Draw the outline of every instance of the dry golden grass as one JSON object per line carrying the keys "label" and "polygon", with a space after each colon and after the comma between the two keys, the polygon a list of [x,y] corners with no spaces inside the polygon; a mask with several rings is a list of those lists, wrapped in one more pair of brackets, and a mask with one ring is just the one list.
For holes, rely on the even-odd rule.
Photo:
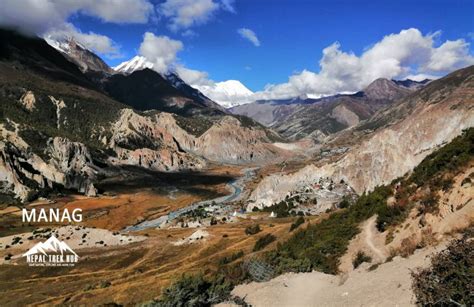
{"label": "dry golden grass", "polygon": [[[0,305],[48,304],[82,304],[93,305],[114,302],[127,305],[144,302],[160,296],[162,290],[184,273],[201,272],[205,274],[211,274],[217,270],[220,259],[242,250],[247,257],[256,255],[252,250],[258,238],[268,233],[275,235],[278,240],[257,253],[273,248],[280,241],[285,240],[290,236],[289,229],[295,218],[270,219],[267,213],[252,213],[249,218],[234,223],[220,224],[205,228],[210,237],[192,244],[176,246],[173,243],[192,234],[196,229],[185,228],[167,229],[148,229],[137,233],[148,236],[148,240],[120,247],[101,247],[79,250],[80,262],[73,268],[40,268],[27,266],[23,259],[15,261],[17,265],[0,265]],[[95,198],[89,198],[81,196],[69,196],[57,199],[55,203],[39,202],[29,205],[38,208],[45,207],[66,209],[82,208],[84,216],[83,226],[102,228],[115,231],[144,219],[152,219],[200,200],[209,195],[220,195],[229,193],[224,182],[208,185],[198,182],[194,186],[210,192],[207,194],[194,194],[181,191],[175,194],[175,200],[152,189],[143,189],[134,193],[119,193],[115,196],[103,196]],[[233,177],[241,176],[241,167],[214,165],[208,172],[214,175],[223,175]],[[0,214],[0,221],[18,221],[18,208],[14,207]],[[245,227],[257,223],[261,226],[262,232],[251,236],[245,235]],[[29,226],[17,224],[13,231],[20,232],[31,230]],[[273,167],[265,167],[262,172],[274,171]],[[247,184],[255,184],[258,179]]]}
{"label": "dry golden grass", "polygon": [[193,195],[177,195],[175,199],[153,193],[153,192],[146,191],[132,194],[124,194],[113,197],[103,197],[91,199],[81,197],[66,203],[60,207],[69,209],[70,211],[76,208],[81,208],[83,211],[84,219],[83,226],[94,227],[112,230],[119,230],[129,225],[132,225],[142,220],[156,218],[169,212],[186,206],[200,200],[200,197]]}
{"label": "dry golden grass", "polygon": [[[196,272],[210,273],[216,270],[219,259],[242,250],[249,256],[257,238],[267,233],[273,233],[279,241],[287,239],[290,234],[288,230],[293,218],[269,219],[267,215],[260,215],[250,219],[243,219],[236,223],[220,224],[206,228],[210,235],[207,239],[193,244],[174,246],[172,243],[193,233],[196,229],[185,228],[181,229],[146,230],[139,233],[150,236],[146,241],[120,248],[115,247],[80,250],[81,261],[73,269],[57,268],[31,268],[22,263],[18,265],[4,265],[0,267],[0,305],[37,303],[44,304],[62,304],[66,303],[77,304],[102,304],[112,302],[124,304],[132,304],[147,301],[159,296],[163,288],[185,273]],[[245,227],[258,222],[263,231],[252,236],[245,235]],[[110,286],[100,288],[106,282],[111,282]],[[272,248],[276,241],[264,249]]]}
{"label": "dry golden grass", "polygon": [[[220,259],[241,250],[245,252],[246,257],[250,254],[257,239],[267,233],[272,233],[280,240],[287,239],[292,218],[278,219],[270,219],[267,214],[252,214],[252,218],[242,219],[235,223],[219,224],[207,228],[210,237],[192,244],[176,246],[173,243],[192,234],[196,229],[185,228],[169,229],[148,229],[138,233],[149,237],[145,241],[120,247],[101,247],[79,250],[80,261],[74,268],[28,267],[23,259],[17,260],[11,265],[0,265],[0,305],[48,304],[103,304],[113,302],[127,305],[147,301],[159,296],[163,288],[185,273],[200,272],[210,274],[216,271]],[[55,203],[39,202],[29,205],[36,208],[49,207],[67,209],[82,208],[84,216],[84,226],[118,230],[144,219],[152,219],[200,200],[206,196],[182,192],[175,193],[175,200],[152,189],[144,189],[134,193],[119,193],[115,196],[103,196],[95,198],[89,198],[81,196],[69,196],[57,199]],[[0,221],[8,221],[16,224],[12,231],[17,233],[31,230],[30,226],[18,224],[18,207],[7,207],[0,215]],[[241,175],[241,168],[214,166],[208,171],[212,174],[236,177]],[[209,185],[198,183],[195,186],[208,190],[210,194],[216,195],[229,193],[224,183]],[[251,236],[245,235],[245,227],[258,222],[262,230],[259,234]],[[263,250],[271,248],[277,243],[273,242]],[[35,228],[40,226],[51,227],[51,225],[35,225]]]}

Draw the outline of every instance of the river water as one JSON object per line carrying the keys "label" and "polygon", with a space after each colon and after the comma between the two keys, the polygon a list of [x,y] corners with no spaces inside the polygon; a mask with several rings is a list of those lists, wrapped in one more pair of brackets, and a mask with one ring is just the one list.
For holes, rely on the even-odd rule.
{"label": "river water", "polygon": [[258,168],[247,168],[242,170],[243,176],[235,180],[233,180],[226,185],[231,192],[231,194],[223,196],[208,200],[197,202],[190,205],[169,213],[168,214],[155,219],[141,222],[135,225],[126,227],[124,230],[126,232],[135,231],[139,231],[150,228],[156,228],[166,222],[169,222],[186,213],[196,209],[200,206],[205,207],[209,206],[213,204],[221,205],[235,201],[239,199],[243,191],[245,182],[251,179],[255,174],[255,170]]}

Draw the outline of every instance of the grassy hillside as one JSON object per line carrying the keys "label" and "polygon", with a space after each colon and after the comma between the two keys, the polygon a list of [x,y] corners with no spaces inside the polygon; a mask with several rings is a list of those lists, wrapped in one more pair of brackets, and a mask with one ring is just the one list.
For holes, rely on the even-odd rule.
{"label": "grassy hillside", "polygon": [[[78,141],[93,147],[100,147],[99,136],[108,136],[109,125],[118,119],[120,109],[125,106],[96,91],[67,83],[54,81],[30,71],[16,71],[9,64],[0,62],[0,121],[4,123],[10,120],[20,124],[21,130],[34,130],[36,135],[42,135],[41,140],[53,136],[59,136],[66,137],[73,141]],[[26,110],[20,103],[20,99],[26,91],[32,91],[35,97],[35,107],[30,111]],[[66,107],[62,108],[58,116],[56,105],[52,101],[51,96],[55,99],[64,101]]]}
{"label": "grassy hillside", "polygon": [[[328,219],[296,232],[292,238],[267,255],[268,261],[277,268],[278,272],[319,270],[328,273],[337,273],[340,258],[345,252],[350,240],[359,232],[358,224],[377,213],[377,228],[382,231],[393,225],[403,222],[412,207],[418,205],[421,212],[436,210],[437,206],[437,192],[441,189],[449,189],[453,178],[458,171],[474,158],[474,128],[470,128],[451,142],[428,156],[408,175],[401,179],[395,180],[389,185],[378,187],[371,192],[360,197],[354,205],[333,214]],[[418,190],[429,190],[430,192],[416,198],[413,197]],[[394,195],[396,202],[391,206],[387,206],[387,198]]]}
{"label": "grassy hillside", "polygon": [[[410,199],[410,202],[405,203],[417,190],[429,187],[435,192],[443,188],[442,181],[451,178],[474,158],[474,128],[470,128],[451,142],[428,156],[411,173],[400,179],[394,181],[389,185],[377,187],[373,191],[358,198],[355,204],[332,214],[321,222],[296,229],[288,240],[277,244],[276,249],[256,256],[273,269],[274,275],[290,272],[304,272],[316,270],[332,274],[338,273],[339,260],[344,254],[350,241],[359,231],[359,224],[374,215],[378,214],[377,226],[382,230],[402,222],[411,208],[416,205],[421,207],[434,206],[437,202],[428,204],[421,199]],[[216,272],[203,277],[202,275],[187,275],[177,281],[166,290],[160,300],[155,301],[150,305],[157,306],[170,306],[179,302],[196,302],[203,305],[208,305],[228,298],[233,285],[249,280],[250,276],[243,262],[222,262]],[[391,196],[395,196],[397,203],[393,206],[387,206],[387,199]],[[255,259],[251,256],[247,255],[247,259]]]}

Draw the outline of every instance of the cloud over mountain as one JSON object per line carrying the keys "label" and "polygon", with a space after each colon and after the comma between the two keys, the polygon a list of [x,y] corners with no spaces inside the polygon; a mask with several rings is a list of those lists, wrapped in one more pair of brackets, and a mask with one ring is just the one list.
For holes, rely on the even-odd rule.
{"label": "cloud over mountain", "polygon": [[[306,69],[289,77],[288,82],[280,84],[271,84],[266,86],[264,90],[243,96],[241,103],[265,99],[285,99],[305,95],[318,97],[340,93],[357,91],[365,87],[377,78],[399,79],[408,78],[415,80],[433,79],[457,69],[474,64],[474,58],[469,52],[469,43],[462,39],[451,41],[446,41],[438,46],[435,45],[435,39],[439,38],[440,32],[424,35],[417,29],[411,28],[384,37],[358,56],[352,52],[343,51],[339,42],[334,43],[323,49],[321,58],[319,62],[320,70],[316,72]],[[234,97],[232,92],[212,92],[216,87],[214,82],[209,80],[207,73],[191,70],[180,69],[180,76],[191,85],[199,89],[205,84],[205,94],[219,102],[237,101],[240,97]]]}
{"label": "cloud over mountain", "polygon": [[119,46],[107,36],[92,32],[84,33],[67,20],[75,14],[81,14],[97,18],[104,22],[113,23],[146,23],[153,13],[153,5],[147,0],[104,0],[100,1],[90,0],[77,0],[73,1],[61,0],[54,1],[48,0],[27,0],[23,1],[11,0],[4,0],[0,12],[0,26],[16,29],[24,33],[50,37],[55,38],[62,36],[72,37],[87,47],[106,56],[115,57],[119,55]]}
{"label": "cloud over mountain", "polygon": [[120,50],[120,46],[107,36],[98,34],[93,32],[84,33],[69,23],[67,23],[58,28],[54,29],[47,32],[44,36],[45,38],[60,41],[66,38],[73,38],[87,48],[105,56],[108,58],[117,58],[122,57]]}
{"label": "cloud over mountain", "polygon": [[411,28],[395,34],[389,34],[359,55],[341,50],[341,45],[336,42],[325,48],[322,53],[322,57],[319,62],[320,69],[318,73],[306,69],[297,74],[290,76],[287,83],[267,86],[264,90],[255,94],[255,99],[280,99],[294,97],[304,94],[317,96],[328,95],[343,92],[348,92],[360,90],[377,78],[403,78],[409,76],[416,78],[423,75],[433,77],[444,74],[459,68],[474,64],[474,57],[469,54],[469,44],[463,39],[452,41],[446,41],[436,48],[434,39],[440,36],[440,32],[424,35],[417,29]]}
{"label": "cloud over mountain", "polygon": [[177,53],[184,47],[181,41],[171,39],[166,36],[157,36],[150,32],[146,32],[143,37],[143,40],[139,48],[139,54],[144,56],[147,60],[153,63],[153,69],[161,73],[167,72],[171,64],[175,63],[177,57]]}
{"label": "cloud over mountain", "polygon": [[71,15],[78,13],[98,18],[105,22],[120,23],[143,23],[147,22],[150,15],[153,11],[153,5],[147,0],[109,0],[105,1],[85,0],[77,0],[73,1],[61,0],[56,1],[46,0],[28,0],[22,1],[10,0],[6,0],[2,2],[2,9],[0,12],[0,25],[17,28],[19,30],[29,33],[42,34],[65,23]]}

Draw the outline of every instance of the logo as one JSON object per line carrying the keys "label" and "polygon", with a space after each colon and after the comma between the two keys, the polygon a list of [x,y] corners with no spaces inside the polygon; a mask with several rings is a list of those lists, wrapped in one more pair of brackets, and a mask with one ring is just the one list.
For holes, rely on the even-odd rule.
{"label": "logo", "polygon": [[23,255],[26,259],[27,263],[31,266],[74,266],[78,261],[78,255],[64,242],[59,240],[53,235],[46,241],[38,243]]}

